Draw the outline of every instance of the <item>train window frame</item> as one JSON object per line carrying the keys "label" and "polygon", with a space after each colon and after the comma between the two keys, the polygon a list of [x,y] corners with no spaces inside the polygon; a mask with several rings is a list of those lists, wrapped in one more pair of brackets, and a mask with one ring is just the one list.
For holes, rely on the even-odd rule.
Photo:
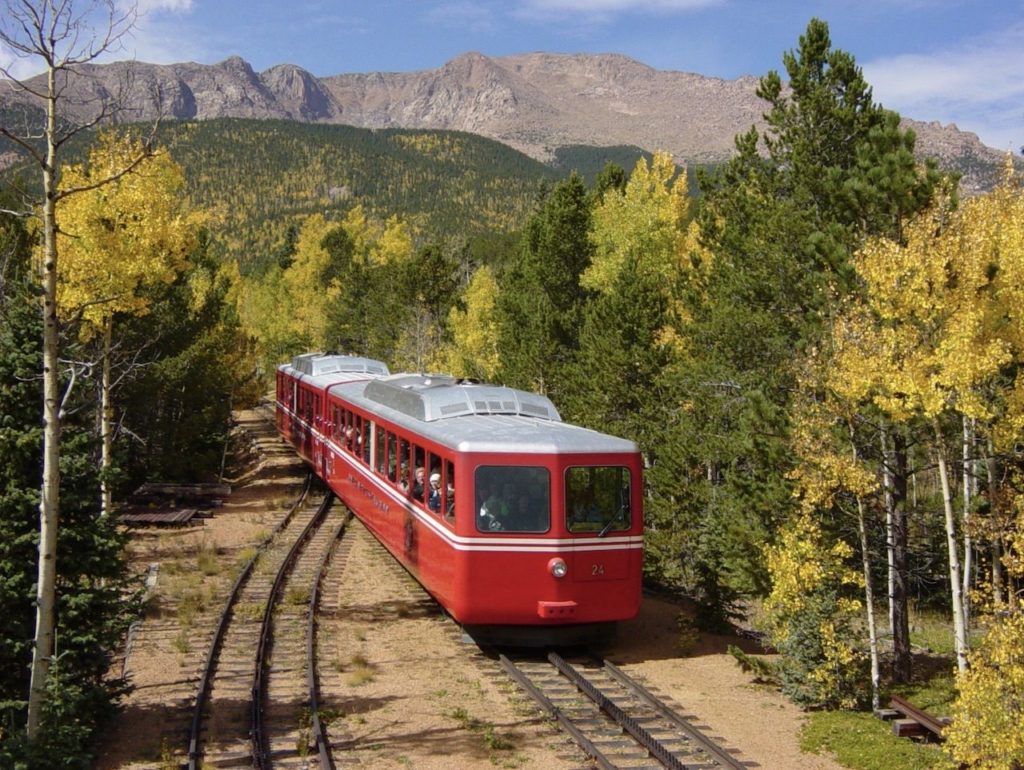
{"label": "train window frame", "polygon": [[373,420],[365,416],[361,416],[361,442],[360,446],[361,450],[358,454],[359,458],[364,465],[371,466],[371,456],[374,440]]}
{"label": "train window frame", "polygon": [[[595,534],[602,538],[612,532],[627,532],[633,527],[632,497],[633,486],[633,474],[627,465],[588,464],[567,466],[564,470],[563,479],[563,489],[565,522],[566,530],[573,534]],[[618,489],[618,503],[611,506],[613,510],[610,514],[601,515],[594,489],[595,485],[593,477],[596,471],[614,469],[620,472],[620,483]],[[589,482],[591,503],[587,507],[585,498],[578,501],[572,499],[573,485],[569,476],[576,471],[589,471],[591,475]],[[622,527],[615,526],[618,521],[624,522]],[[620,484],[624,474],[625,484]],[[596,518],[594,508],[598,508]]]}
{"label": "train window frame", "polygon": [[443,500],[441,496],[443,487],[443,477],[439,479],[438,494],[436,500],[436,509],[430,505],[434,497],[431,482],[431,478],[436,474],[440,477],[442,469],[441,465],[442,461],[439,455],[428,450],[425,454],[425,469],[422,505],[433,515],[440,517],[443,510]]}
{"label": "train window frame", "polygon": [[[411,472],[409,494],[411,498],[422,507],[426,509],[426,489],[428,485],[429,468],[428,464],[428,451],[414,440],[410,440],[411,456]],[[418,491],[417,486],[416,471],[423,469],[423,480]]]}
{"label": "train window frame", "polygon": [[397,438],[396,434],[392,430],[385,428],[385,444],[384,476],[393,484],[398,483],[398,470],[399,464]]}
{"label": "train window frame", "polygon": [[373,454],[373,464],[375,472],[381,476],[386,476],[387,472],[387,445],[386,430],[384,426],[378,422],[372,423],[374,427]]}
{"label": "train window frame", "polygon": [[[496,465],[482,464],[475,467],[473,475],[474,503],[474,524],[477,532],[489,534],[541,534],[549,532],[552,526],[552,473],[548,467],[541,465]],[[535,474],[531,488],[536,488],[535,482],[539,481],[542,473],[545,486],[542,495],[534,493],[528,496],[536,497],[534,511],[541,511],[539,519],[536,512],[532,514],[533,522],[539,523],[543,518],[543,526],[528,526],[531,516],[519,510],[520,502],[529,495],[523,494],[516,495],[516,510],[512,510],[511,497],[505,491],[506,487],[515,483],[512,479],[516,474]],[[494,472],[494,477],[486,480],[488,489],[500,484],[502,490],[501,494],[484,493],[481,472]],[[530,480],[525,477],[519,481],[520,486]]]}
{"label": "train window frame", "polygon": [[454,526],[456,517],[455,506],[455,462],[449,458],[444,458],[442,464],[442,518],[449,524]]}
{"label": "train window frame", "polygon": [[398,437],[398,461],[396,477],[398,486],[408,494],[411,487],[411,467],[412,447],[411,443],[407,437],[400,435]]}

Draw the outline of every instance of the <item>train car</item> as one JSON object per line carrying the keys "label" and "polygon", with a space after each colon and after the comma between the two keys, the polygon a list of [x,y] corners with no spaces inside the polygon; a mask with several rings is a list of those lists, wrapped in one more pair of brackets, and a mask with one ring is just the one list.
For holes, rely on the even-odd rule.
{"label": "train car", "polygon": [[387,365],[377,360],[353,356],[321,353],[308,353],[293,357],[291,364],[278,367],[276,374],[276,423],[279,434],[322,476],[321,467],[323,446],[322,427],[325,392],[328,387],[339,382],[356,381],[390,374]]}
{"label": "train car", "polygon": [[365,359],[330,363],[331,373],[313,373],[312,358],[299,358],[278,370],[278,424],[282,433],[377,537],[471,635],[491,641],[530,644],[575,644],[607,636],[615,622],[633,617],[639,609],[643,542],[641,459],[635,443],[563,422],[549,398],[520,390],[460,380],[446,375],[388,374],[383,364]]}

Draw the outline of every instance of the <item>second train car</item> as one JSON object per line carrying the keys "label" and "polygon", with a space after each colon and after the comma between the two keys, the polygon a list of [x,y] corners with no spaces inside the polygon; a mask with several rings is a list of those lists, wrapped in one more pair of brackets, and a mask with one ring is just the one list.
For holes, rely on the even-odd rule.
{"label": "second train car", "polygon": [[277,415],[279,431],[383,544],[472,636],[509,643],[572,644],[606,637],[616,622],[634,617],[640,605],[643,537],[641,459],[635,443],[563,422],[551,401],[543,396],[511,388],[466,381],[443,375],[390,374],[385,363],[355,356],[303,354],[277,370]]}

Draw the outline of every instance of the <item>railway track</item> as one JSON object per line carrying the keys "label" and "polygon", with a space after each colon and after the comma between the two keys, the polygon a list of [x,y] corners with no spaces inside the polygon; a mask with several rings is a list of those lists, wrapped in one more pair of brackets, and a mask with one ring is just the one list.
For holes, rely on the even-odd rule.
{"label": "railway track", "polygon": [[[328,492],[317,506],[308,504],[311,477],[298,499],[242,569],[225,604],[207,654],[194,703],[188,750],[188,770],[204,767],[250,767],[267,770],[297,756],[310,767],[333,770],[330,748],[318,711],[319,689],[316,660],[316,614],[322,581],[334,547],[347,520],[348,514],[329,515],[334,498]],[[314,761],[307,758],[309,744],[315,747]]]}
{"label": "railway track", "polygon": [[498,656],[501,667],[580,747],[603,770],[662,770],[690,770],[718,768],[740,769],[755,766],[740,761],[714,739],[710,738],[632,677],[608,661],[590,658],[571,663],[553,651],[544,659],[525,659],[514,661],[502,653]]}

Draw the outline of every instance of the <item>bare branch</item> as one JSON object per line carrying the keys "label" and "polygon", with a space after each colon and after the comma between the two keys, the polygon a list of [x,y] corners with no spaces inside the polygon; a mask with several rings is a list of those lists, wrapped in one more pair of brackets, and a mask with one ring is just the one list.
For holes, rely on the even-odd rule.
{"label": "bare branch", "polygon": [[4,136],[19,145],[31,155],[38,165],[45,163],[45,159],[28,141],[17,135],[10,132],[6,127],[0,126],[0,135]]}
{"label": "bare branch", "polygon": [[147,142],[144,151],[130,161],[126,167],[93,183],[62,189],[54,198],[58,201],[75,194],[99,188],[118,180],[131,173],[143,162],[154,155],[151,143]]}

